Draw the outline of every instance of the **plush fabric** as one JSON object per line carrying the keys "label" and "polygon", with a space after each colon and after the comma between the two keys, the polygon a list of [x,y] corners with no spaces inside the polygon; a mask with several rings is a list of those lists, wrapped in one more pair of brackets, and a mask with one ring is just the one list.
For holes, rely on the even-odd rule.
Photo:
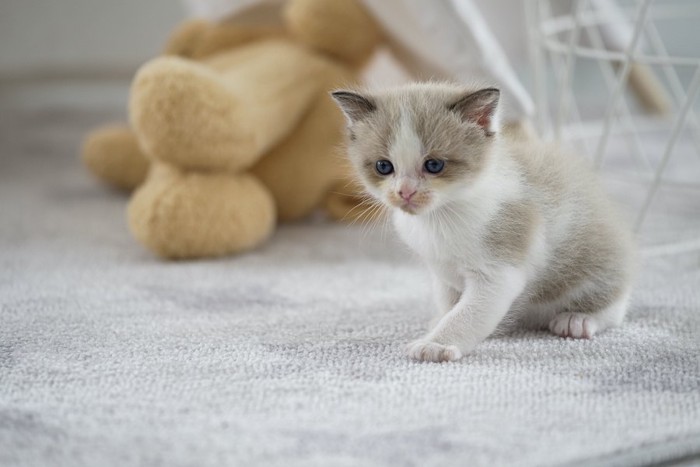
{"label": "plush fabric", "polygon": [[338,156],[344,139],[345,120],[330,98],[329,91],[358,82],[358,73],[380,41],[380,32],[358,0],[293,0],[285,5],[284,22],[277,27],[252,21],[233,24],[208,24],[197,20],[180,25],[166,47],[167,53],[143,64],[133,80],[129,101],[130,129],[109,127],[87,134],[83,154],[83,163],[103,180],[121,188],[136,187],[128,208],[128,224],[135,238],[157,255],[169,259],[212,257],[243,252],[265,243],[278,221],[297,220],[326,205],[330,214],[350,217],[358,202],[358,193],[345,197],[350,173]]}
{"label": "plush fabric", "polygon": [[700,264],[697,254],[645,260],[627,323],[590,341],[559,339],[545,332],[522,332],[486,341],[472,356],[453,364],[416,364],[403,357],[403,345],[420,334],[432,314],[425,272],[381,225],[371,230],[316,221],[280,228],[264,248],[235,258],[190,262],[161,262],[135,246],[123,220],[123,197],[109,192],[82,171],[75,153],[81,133],[105,114],[72,110],[64,103],[122,101],[83,83],[57,96],[40,89],[0,91],[0,104],[25,95],[35,104],[19,108],[4,105],[0,115],[0,466],[108,466],[141,465],[196,466],[343,466],[644,465],[663,462],[700,462]]}

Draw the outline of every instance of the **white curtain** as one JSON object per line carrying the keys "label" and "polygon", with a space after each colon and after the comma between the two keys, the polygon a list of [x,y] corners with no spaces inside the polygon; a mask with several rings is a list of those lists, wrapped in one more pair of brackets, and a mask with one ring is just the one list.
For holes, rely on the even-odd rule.
{"label": "white curtain", "polygon": [[[367,8],[384,28],[393,57],[407,72],[412,79],[424,80],[428,79],[449,80],[466,83],[478,82],[499,87],[502,92],[501,118],[506,121],[522,119],[532,115],[534,108],[531,98],[512,69],[500,45],[494,36],[473,0],[362,0]],[[185,0],[193,15],[215,20],[236,19],[242,12],[263,6],[281,6],[285,0]]]}

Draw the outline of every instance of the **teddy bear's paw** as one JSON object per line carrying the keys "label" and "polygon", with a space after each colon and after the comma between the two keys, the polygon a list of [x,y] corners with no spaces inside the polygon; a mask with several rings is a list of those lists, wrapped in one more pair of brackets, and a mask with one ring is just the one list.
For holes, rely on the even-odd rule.
{"label": "teddy bear's paw", "polygon": [[253,175],[245,174],[187,172],[156,162],[147,180],[133,195],[128,207],[128,218],[131,231],[138,240],[159,256],[174,259],[195,258],[228,254],[246,251],[259,245],[272,233],[276,219],[274,202],[269,192]]}
{"label": "teddy bear's paw", "polygon": [[259,156],[254,135],[240,119],[241,104],[232,92],[228,90],[220,76],[210,69],[196,62],[178,57],[160,57],[149,62],[139,70],[132,86],[130,101],[130,112],[131,122],[145,152],[154,159],[169,163],[184,169],[205,170],[242,170],[253,164]]}
{"label": "teddy bear's paw", "polygon": [[82,151],[82,160],[86,167],[96,176],[107,184],[120,189],[130,191],[140,185],[146,178],[149,166],[149,161],[141,151],[134,133],[128,128],[124,126],[113,125],[100,128],[93,131],[84,139]]}

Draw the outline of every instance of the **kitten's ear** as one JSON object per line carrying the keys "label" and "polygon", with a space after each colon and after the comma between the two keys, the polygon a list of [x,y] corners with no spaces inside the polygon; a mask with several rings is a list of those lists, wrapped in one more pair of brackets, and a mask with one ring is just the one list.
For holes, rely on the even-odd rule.
{"label": "kitten's ear", "polygon": [[339,90],[331,93],[331,95],[345,115],[349,122],[349,123],[353,123],[364,118],[376,110],[376,106],[372,100],[357,93],[343,90]]}
{"label": "kitten's ear", "polygon": [[487,88],[469,94],[462,97],[454,103],[448,106],[449,109],[455,111],[466,121],[475,123],[482,128],[487,136],[493,135],[496,129],[495,119],[495,115],[500,95],[500,91],[495,88]]}

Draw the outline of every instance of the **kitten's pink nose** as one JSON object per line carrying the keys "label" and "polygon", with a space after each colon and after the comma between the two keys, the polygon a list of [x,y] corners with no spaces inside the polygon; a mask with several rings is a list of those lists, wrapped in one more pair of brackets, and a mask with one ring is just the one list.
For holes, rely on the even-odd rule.
{"label": "kitten's pink nose", "polygon": [[417,190],[413,189],[405,188],[403,188],[399,190],[399,196],[404,200],[408,202],[411,200],[411,199],[415,194]]}

